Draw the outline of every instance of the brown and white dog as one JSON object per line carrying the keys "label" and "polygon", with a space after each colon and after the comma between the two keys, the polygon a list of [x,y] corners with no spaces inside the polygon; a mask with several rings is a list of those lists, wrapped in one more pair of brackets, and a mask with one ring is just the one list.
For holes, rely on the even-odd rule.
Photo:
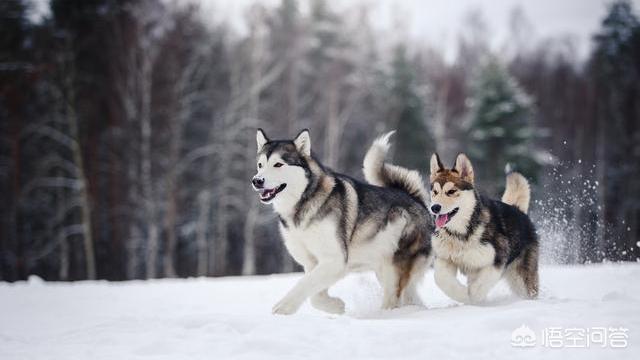
{"label": "brown and white dog", "polygon": [[[535,298],[538,293],[538,238],[533,224],[527,215],[530,197],[530,189],[527,180],[518,173],[512,172],[507,175],[507,185],[501,201],[490,199],[479,194],[474,185],[474,173],[472,165],[466,155],[460,153],[456,158],[454,167],[450,169],[444,167],[437,154],[433,154],[430,163],[431,200],[430,211],[435,217],[436,229],[432,238],[432,245],[436,256],[435,265],[435,282],[448,296],[457,301],[465,303],[477,303],[483,301],[489,292],[501,278],[505,277],[513,292],[524,298]],[[466,275],[468,286],[462,285],[457,279],[457,269]]]}

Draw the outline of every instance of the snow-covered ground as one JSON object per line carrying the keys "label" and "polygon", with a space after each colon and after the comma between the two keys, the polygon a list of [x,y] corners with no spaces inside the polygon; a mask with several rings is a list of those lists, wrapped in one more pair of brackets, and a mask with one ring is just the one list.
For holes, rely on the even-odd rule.
{"label": "snow-covered ground", "polygon": [[[307,304],[296,314],[288,317],[271,315],[271,306],[299,279],[300,274],[209,279],[139,281],[119,283],[100,282],[46,283],[34,277],[31,281],[12,284],[0,283],[0,359],[89,359],[215,359],[234,358],[249,359],[292,358],[342,359],[365,358],[464,359],[543,358],[618,359],[640,359],[640,264],[610,264],[573,267],[543,267],[542,272],[542,297],[536,301],[522,301],[511,298],[503,285],[492,291],[488,304],[481,306],[459,305],[450,300],[434,286],[433,275],[430,271],[420,291],[427,308],[411,307],[387,311],[379,310],[382,292],[371,274],[349,275],[330,291],[347,302],[347,315],[331,316],[315,310]],[[531,347],[514,347],[511,343],[512,332],[523,325],[532,329],[537,338]],[[586,345],[587,337],[596,342]],[[626,348],[612,348],[626,343]],[[552,342],[543,346],[544,338]],[[603,326],[608,333],[601,336]]]}

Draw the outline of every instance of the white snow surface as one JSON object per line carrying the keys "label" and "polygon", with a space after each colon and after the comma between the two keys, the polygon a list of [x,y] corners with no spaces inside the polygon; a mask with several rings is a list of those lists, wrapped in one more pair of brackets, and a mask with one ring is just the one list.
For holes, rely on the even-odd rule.
{"label": "white snow surface", "polygon": [[[541,269],[542,297],[534,302],[512,298],[503,283],[491,292],[488,303],[481,306],[461,305],[447,298],[434,284],[432,271],[428,272],[420,291],[427,307],[408,307],[391,310],[380,310],[381,290],[372,274],[350,275],[334,286],[329,292],[344,299],[348,310],[344,316],[329,315],[316,310],[306,303],[297,314],[290,316],[271,315],[271,307],[299,278],[300,274],[263,276],[117,282],[48,283],[34,277],[26,282],[0,283],[0,359],[90,359],[294,359],[376,359],[397,358],[420,359],[502,359],[515,356],[519,359],[562,358],[572,356],[582,359],[640,359],[640,264],[607,264],[583,266],[545,266]],[[587,348],[549,348],[541,344],[542,330],[549,327],[576,328],[619,327],[628,328],[628,346],[622,349],[594,346]],[[511,347],[511,332],[523,324],[538,333],[537,345],[526,348]]]}

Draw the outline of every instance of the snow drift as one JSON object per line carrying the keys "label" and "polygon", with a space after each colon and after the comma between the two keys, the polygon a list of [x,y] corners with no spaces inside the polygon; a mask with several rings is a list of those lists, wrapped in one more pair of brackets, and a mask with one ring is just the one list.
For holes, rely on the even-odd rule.
{"label": "snow drift", "polygon": [[[347,304],[347,315],[332,316],[318,311],[305,304],[297,314],[287,317],[270,315],[271,306],[300,278],[299,274],[234,278],[138,281],[119,283],[104,282],[46,283],[36,278],[13,284],[0,283],[0,359],[92,359],[262,359],[303,358],[307,359],[398,358],[422,359],[461,358],[563,358],[597,359],[610,356],[620,360],[640,357],[640,281],[640,264],[608,264],[585,266],[546,266],[541,269],[542,291],[541,300],[525,301],[512,298],[503,284],[493,290],[487,304],[480,306],[459,305],[449,299],[435,287],[432,272],[428,272],[420,291],[427,308],[409,307],[388,311],[380,311],[381,291],[372,274],[351,275],[338,283],[330,292],[343,298]],[[623,348],[595,345],[578,348],[551,348],[542,344],[541,334],[544,328],[585,329],[599,327],[628,329],[627,346]],[[531,347],[513,347],[512,333],[519,328],[518,333],[530,328],[539,338]]]}

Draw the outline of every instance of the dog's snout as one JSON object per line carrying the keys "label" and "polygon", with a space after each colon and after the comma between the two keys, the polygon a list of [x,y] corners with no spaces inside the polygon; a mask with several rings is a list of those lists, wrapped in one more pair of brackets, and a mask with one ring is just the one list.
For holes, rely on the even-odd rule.
{"label": "dog's snout", "polygon": [[441,205],[437,204],[435,204],[431,206],[431,210],[434,214],[438,214],[439,213],[441,209]]}
{"label": "dog's snout", "polygon": [[265,180],[264,179],[263,177],[255,176],[252,179],[252,183],[254,187],[258,188],[262,188],[264,185]]}

